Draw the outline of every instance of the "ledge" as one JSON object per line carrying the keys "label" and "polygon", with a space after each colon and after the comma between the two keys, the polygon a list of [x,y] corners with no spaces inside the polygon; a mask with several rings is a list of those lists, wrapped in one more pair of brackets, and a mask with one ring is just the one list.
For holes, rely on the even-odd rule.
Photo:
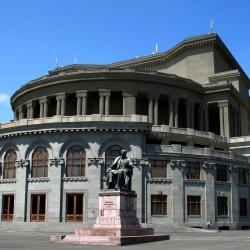
{"label": "ledge", "polygon": [[231,182],[217,181],[215,181],[215,184],[218,185],[231,186]]}
{"label": "ledge", "polygon": [[172,179],[164,178],[149,178],[148,181],[150,183],[172,183]]}
{"label": "ledge", "polygon": [[28,178],[27,182],[30,183],[43,183],[51,181],[50,180],[50,178],[46,177],[39,177],[37,178]]}
{"label": "ledge", "polygon": [[16,179],[1,179],[0,182],[0,184],[15,184],[17,182]]}
{"label": "ledge", "polygon": [[78,176],[74,177],[73,176],[71,177],[64,177],[61,179],[65,182],[87,182],[88,180],[89,179],[85,176],[84,176],[76,177]]}
{"label": "ledge", "polygon": [[184,179],[184,183],[196,184],[200,184],[205,185],[205,180],[193,179]]}

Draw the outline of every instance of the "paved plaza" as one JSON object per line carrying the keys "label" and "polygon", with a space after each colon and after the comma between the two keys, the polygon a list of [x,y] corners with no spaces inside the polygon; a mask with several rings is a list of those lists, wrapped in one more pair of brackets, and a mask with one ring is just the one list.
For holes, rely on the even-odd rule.
{"label": "paved plaza", "polygon": [[[142,250],[149,249],[159,250],[163,249],[186,250],[192,249],[193,250],[197,249],[208,250],[215,249],[223,250],[250,249],[250,231],[222,231],[224,232],[210,233],[175,233],[171,234],[171,241],[165,241],[119,247],[112,247],[113,250],[120,249],[124,250],[129,249],[144,249]],[[63,244],[59,244],[51,243],[49,240],[50,233],[34,232],[24,232],[8,231],[0,230],[0,250],[5,249],[3,250],[12,249],[24,250],[31,249],[33,250],[52,249],[58,250],[63,249],[89,249],[93,250],[98,249],[110,249],[110,247],[92,246],[87,246]]]}

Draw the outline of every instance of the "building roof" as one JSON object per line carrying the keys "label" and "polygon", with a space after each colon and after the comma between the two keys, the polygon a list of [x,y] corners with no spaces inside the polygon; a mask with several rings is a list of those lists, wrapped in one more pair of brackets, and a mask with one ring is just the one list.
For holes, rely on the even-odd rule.
{"label": "building roof", "polygon": [[190,37],[186,39],[179,43],[168,51],[163,52],[131,59],[114,63],[107,65],[110,67],[117,67],[140,68],[145,68],[148,66],[153,65],[159,63],[163,61],[168,62],[179,55],[184,54],[182,53],[191,49],[196,49],[212,44],[220,51],[228,63],[232,65],[233,69],[239,69],[242,73],[244,78],[248,81],[250,81],[247,75],[219,36],[220,35],[213,33],[209,33],[211,34],[207,34],[196,36]]}

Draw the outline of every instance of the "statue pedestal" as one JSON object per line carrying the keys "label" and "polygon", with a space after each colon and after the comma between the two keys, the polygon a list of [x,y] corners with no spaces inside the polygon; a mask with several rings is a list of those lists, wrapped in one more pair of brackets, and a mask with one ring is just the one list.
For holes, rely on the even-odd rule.
{"label": "statue pedestal", "polygon": [[136,202],[137,196],[134,191],[114,190],[109,189],[99,193],[99,215],[93,227],[89,228],[76,229],[74,235],[60,236],[52,236],[51,240],[55,242],[66,243],[74,243],[88,245],[121,245],[141,243],[163,240],[168,240],[170,235],[154,235],[153,228],[142,228],[136,215],[136,208],[137,210]]}

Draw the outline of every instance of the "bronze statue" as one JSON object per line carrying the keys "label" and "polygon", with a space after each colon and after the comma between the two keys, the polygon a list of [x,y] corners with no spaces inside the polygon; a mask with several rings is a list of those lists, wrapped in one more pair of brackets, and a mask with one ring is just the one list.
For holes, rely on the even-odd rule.
{"label": "bronze statue", "polygon": [[131,159],[126,156],[127,152],[123,149],[120,156],[116,157],[110,168],[107,169],[107,177],[106,182],[108,190],[109,189],[123,189],[131,191],[131,183],[133,171],[133,164],[131,160]]}

